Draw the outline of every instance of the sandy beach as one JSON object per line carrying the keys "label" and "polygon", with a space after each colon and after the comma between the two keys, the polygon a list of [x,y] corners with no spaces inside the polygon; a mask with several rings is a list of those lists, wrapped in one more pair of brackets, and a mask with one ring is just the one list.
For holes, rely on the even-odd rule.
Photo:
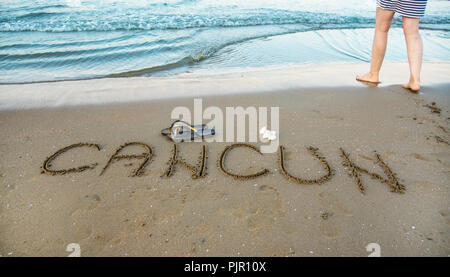
{"label": "sandy beach", "polygon": [[[216,74],[184,74],[168,77],[144,77],[103,79],[0,86],[0,255],[5,256],[67,256],[66,246],[71,243],[79,243],[82,256],[369,256],[365,246],[371,243],[379,243],[382,256],[448,256],[450,243],[449,231],[450,217],[448,189],[450,175],[449,96],[448,63],[425,63],[423,67],[423,88],[419,94],[413,94],[399,85],[408,75],[406,63],[385,63],[381,77],[383,83],[377,88],[367,87],[354,81],[355,73],[365,71],[367,63],[275,68]],[[159,134],[171,122],[170,113],[175,106],[193,107],[193,98],[201,98],[204,107],[216,106],[224,110],[230,106],[280,107],[279,141],[285,148],[285,162],[290,174],[306,179],[314,179],[325,174],[322,165],[307,150],[308,145],[316,147],[334,173],[329,180],[321,184],[299,184],[287,179],[281,172],[277,153],[258,154],[246,148],[237,148],[228,154],[226,164],[231,172],[249,174],[265,168],[270,171],[267,175],[247,180],[237,180],[223,174],[216,165],[219,155],[230,142],[180,143],[179,155],[195,166],[202,145],[207,145],[207,176],[193,180],[190,173],[178,164],[171,178],[161,178],[171,155],[172,143]],[[364,195],[343,163],[340,148],[360,167],[388,178],[376,158],[377,153],[405,187],[405,193],[394,193],[387,184],[360,172]],[[137,159],[117,160],[100,176],[101,171],[117,148],[127,142],[142,142],[152,147],[152,156],[141,176],[129,177],[141,161]],[[51,169],[71,168],[97,162],[94,169],[54,176],[41,173],[44,160],[60,149],[78,142],[98,144],[101,150],[85,147],[70,150],[53,161]],[[141,154],[143,147],[133,146],[123,151],[129,154]]]}

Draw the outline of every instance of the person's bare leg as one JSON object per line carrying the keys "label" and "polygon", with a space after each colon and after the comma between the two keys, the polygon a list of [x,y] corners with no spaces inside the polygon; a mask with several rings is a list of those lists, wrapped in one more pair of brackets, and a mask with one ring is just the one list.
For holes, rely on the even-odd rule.
{"label": "person's bare leg", "polygon": [[370,72],[364,75],[355,77],[357,80],[375,83],[379,83],[379,72],[385,55],[387,43],[388,36],[388,32],[391,25],[392,19],[394,15],[394,11],[386,10],[377,7],[376,14],[376,23],[375,32],[372,49],[372,56],[371,63]]}
{"label": "person's bare leg", "polygon": [[416,91],[420,90],[420,73],[422,64],[422,60],[423,48],[422,40],[419,33],[419,18],[411,18],[403,17],[403,27],[407,48],[408,58],[410,70],[410,78],[408,83],[403,85],[404,88],[411,89],[412,91]]}

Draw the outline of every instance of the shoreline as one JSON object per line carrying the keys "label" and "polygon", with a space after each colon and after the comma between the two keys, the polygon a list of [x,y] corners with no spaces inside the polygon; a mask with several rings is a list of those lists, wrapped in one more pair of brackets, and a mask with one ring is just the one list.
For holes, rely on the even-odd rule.
{"label": "shoreline", "polygon": [[[156,100],[223,95],[231,95],[245,93],[256,93],[276,91],[283,91],[301,88],[312,87],[330,88],[335,87],[356,87],[365,86],[354,80],[356,75],[364,72],[369,68],[369,63],[334,63],[322,65],[306,65],[241,69],[240,71],[205,73],[184,73],[173,76],[155,77],[104,78],[96,79],[61,81],[37,83],[17,84],[6,84],[0,85],[0,110],[16,110],[42,108],[127,103]],[[422,75],[422,92],[431,86],[447,84],[448,80],[447,72],[450,72],[450,62],[444,62],[434,63],[428,62],[423,64]],[[401,84],[408,79],[408,63],[389,62],[384,64],[380,77],[382,82],[379,87],[393,86]]]}
{"label": "shoreline", "polygon": [[[297,31],[293,30],[281,30],[271,35],[261,35],[251,36],[241,40],[222,43],[195,51],[185,49],[184,53],[164,62],[158,62],[158,53],[154,56],[148,52],[144,57],[132,56],[134,61],[140,60],[146,61],[139,65],[111,64],[109,69],[102,66],[102,59],[97,59],[95,52],[90,54],[79,65],[76,61],[68,64],[57,71],[53,72],[43,69],[52,67],[55,60],[43,58],[40,62],[42,70],[29,68],[22,68],[20,63],[26,63],[29,58],[31,63],[36,55],[52,55],[52,52],[34,53],[36,50],[30,49],[33,54],[24,56],[23,60],[15,61],[21,53],[6,52],[4,65],[6,69],[0,74],[2,82],[27,83],[38,83],[46,80],[53,81],[98,79],[113,77],[172,76],[188,72],[219,73],[223,71],[245,71],[246,66],[265,69],[272,67],[283,67],[309,65],[317,66],[336,63],[343,63],[366,62],[370,61],[370,52],[366,52],[371,48],[373,33],[373,28],[316,29],[312,30]],[[423,61],[428,62],[448,61],[449,48],[445,47],[447,38],[441,31],[422,30],[425,51]],[[406,62],[404,36],[401,28],[393,28],[390,32],[390,46],[384,59],[388,62]],[[59,63],[66,64],[64,56],[65,50],[61,49],[58,55],[62,55]],[[66,57],[70,60],[72,54],[69,50]],[[102,55],[111,54],[114,60],[114,53],[103,53]],[[85,67],[93,69],[85,71]],[[130,54],[134,52],[129,48]],[[9,56],[11,61],[7,62]]]}

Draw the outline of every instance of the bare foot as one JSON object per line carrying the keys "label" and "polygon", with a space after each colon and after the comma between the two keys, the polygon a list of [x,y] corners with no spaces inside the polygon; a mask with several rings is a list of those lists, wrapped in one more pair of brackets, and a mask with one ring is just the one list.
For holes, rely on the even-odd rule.
{"label": "bare foot", "polygon": [[409,83],[402,85],[403,88],[411,90],[413,92],[418,92],[420,89],[420,83],[415,81],[411,81],[410,79]]}
{"label": "bare foot", "polygon": [[367,74],[360,76],[356,76],[356,80],[369,83],[378,84],[379,82],[379,80],[378,75],[373,74],[371,73],[367,73]]}

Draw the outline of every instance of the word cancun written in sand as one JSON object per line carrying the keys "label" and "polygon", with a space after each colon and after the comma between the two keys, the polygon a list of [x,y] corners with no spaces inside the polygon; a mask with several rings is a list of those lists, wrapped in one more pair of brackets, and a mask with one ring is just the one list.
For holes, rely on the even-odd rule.
{"label": "word cancun written in sand", "polygon": [[[365,174],[389,186],[392,192],[403,193],[406,187],[398,181],[397,175],[391,169],[386,162],[384,162],[379,154],[375,152],[375,162],[384,172],[387,178],[360,166],[351,160],[350,155],[344,149],[339,148],[343,166],[346,168],[348,173],[356,183],[361,193],[365,194],[365,188],[361,178],[361,174]],[[153,148],[144,142],[127,142],[117,148],[106,163],[99,175],[103,175],[113,162],[124,160],[141,160],[139,164],[130,174],[131,177],[142,176],[153,155]],[[333,176],[334,171],[324,156],[319,153],[319,149],[311,146],[307,147],[308,152],[320,163],[324,170],[322,175],[314,179],[304,179],[289,172],[287,164],[286,153],[286,148],[281,145],[278,148],[278,165],[280,173],[288,180],[300,184],[321,184],[330,180]],[[200,155],[196,165],[189,164],[184,159],[179,156],[179,144],[173,144],[169,160],[166,168],[161,177],[169,178],[174,174],[177,164],[189,171],[193,179],[204,178],[207,172],[207,148],[206,144],[201,145]],[[76,143],[60,149],[50,156],[46,158],[41,167],[43,174],[56,175],[62,175],[72,173],[78,173],[96,168],[99,163],[94,163],[74,168],[62,169],[53,169],[52,163],[59,157],[70,150],[85,147],[101,150],[100,145],[92,143]],[[225,147],[218,157],[217,162],[217,168],[224,175],[239,180],[248,180],[260,177],[268,174],[270,170],[265,168],[253,173],[245,175],[233,173],[226,167],[226,159],[228,154],[238,148],[246,148],[259,154],[264,155],[256,146],[246,143],[235,143]],[[145,152],[138,154],[121,154],[124,149],[132,146],[142,148]]]}

